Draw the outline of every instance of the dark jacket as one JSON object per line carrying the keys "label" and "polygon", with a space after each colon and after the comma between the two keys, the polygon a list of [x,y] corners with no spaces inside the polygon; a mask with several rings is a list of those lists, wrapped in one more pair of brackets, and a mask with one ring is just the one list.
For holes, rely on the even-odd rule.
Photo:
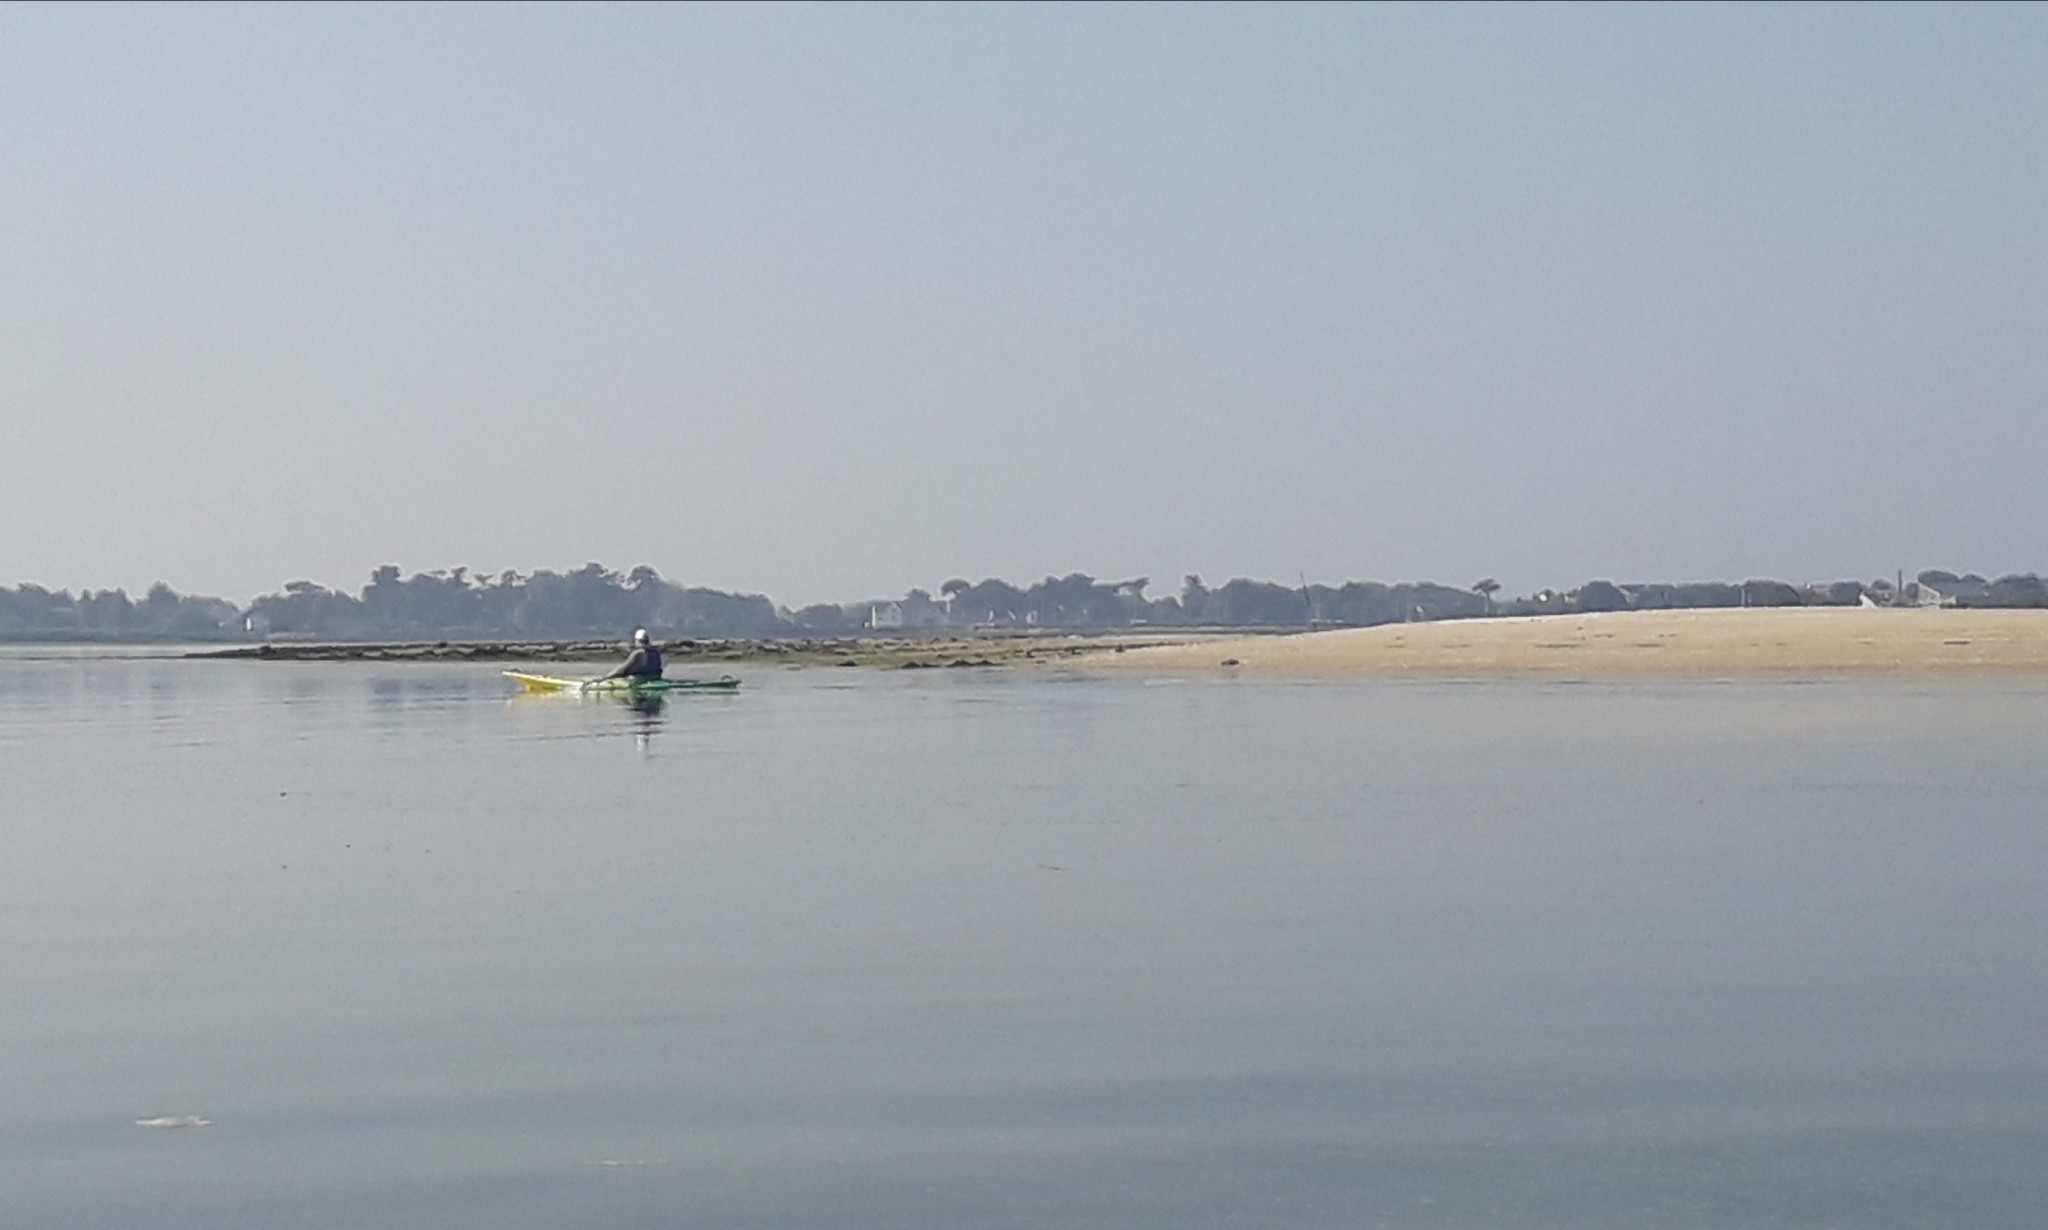
{"label": "dark jacket", "polygon": [[614,672],[611,677],[656,679],[662,676],[664,668],[661,652],[658,646],[651,643],[645,646],[636,647],[623,665]]}

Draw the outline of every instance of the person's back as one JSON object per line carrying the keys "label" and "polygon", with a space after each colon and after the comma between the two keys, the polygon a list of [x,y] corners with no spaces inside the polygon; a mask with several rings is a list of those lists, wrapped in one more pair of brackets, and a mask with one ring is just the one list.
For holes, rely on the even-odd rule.
{"label": "person's back", "polygon": [[661,678],[664,666],[659,646],[653,643],[646,629],[639,629],[634,634],[635,647],[625,663],[603,678],[623,678],[653,680]]}

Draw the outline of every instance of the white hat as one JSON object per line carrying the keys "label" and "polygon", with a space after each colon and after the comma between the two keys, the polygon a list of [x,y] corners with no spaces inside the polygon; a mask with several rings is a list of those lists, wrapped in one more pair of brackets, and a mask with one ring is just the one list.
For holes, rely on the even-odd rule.
{"label": "white hat", "polygon": [[649,633],[644,628],[635,630],[633,638],[636,643],[644,644],[649,642]]}

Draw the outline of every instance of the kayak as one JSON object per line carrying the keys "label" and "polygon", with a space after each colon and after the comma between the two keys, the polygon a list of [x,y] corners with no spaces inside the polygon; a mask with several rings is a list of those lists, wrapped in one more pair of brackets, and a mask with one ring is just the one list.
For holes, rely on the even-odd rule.
{"label": "kayak", "polygon": [[560,678],[509,671],[504,671],[504,676],[520,684],[527,692],[544,693],[565,691],[624,694],[646,696],[682,691],[706,691],[729,692],[737,689],[741,681],[729,675],[714,679],[653,679],[619,678],[592,681]]}

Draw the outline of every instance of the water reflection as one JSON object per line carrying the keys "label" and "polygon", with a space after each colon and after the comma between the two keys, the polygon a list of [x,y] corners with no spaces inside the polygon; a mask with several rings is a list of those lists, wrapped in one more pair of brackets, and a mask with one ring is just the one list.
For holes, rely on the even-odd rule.
{"label": "water reflection", "polygon": [[635,696],[631,695],[619,697],[620,702],[642,717],[651,720],[658,720],[665,708],[666,698],[659,694],[643,696]]}
{"label": "water reflection", "polygon": [[640,695],[617,692],[519,692],[506,699],[513,708],[537,714],[553,709],[562,710],[565,719],[569,713],[581,713],[581,719],[571,719],[572,737],[585,737],[598,732],[592,729],[593,724],[601,727],[604,734],[618,733],[622,727],[614,721],[621,718],[624,731],[631,734],[643,755],[650,754],[652,737],[663,728],[668,698],[659,694]]}
{"label": "water reflection", "polygon": [[624,695],[617,698],[629,711],[637,749],[644,758],[652,755],[652,736],[660,729],[666,702],[666,697],[658,693],[647,695]]}

